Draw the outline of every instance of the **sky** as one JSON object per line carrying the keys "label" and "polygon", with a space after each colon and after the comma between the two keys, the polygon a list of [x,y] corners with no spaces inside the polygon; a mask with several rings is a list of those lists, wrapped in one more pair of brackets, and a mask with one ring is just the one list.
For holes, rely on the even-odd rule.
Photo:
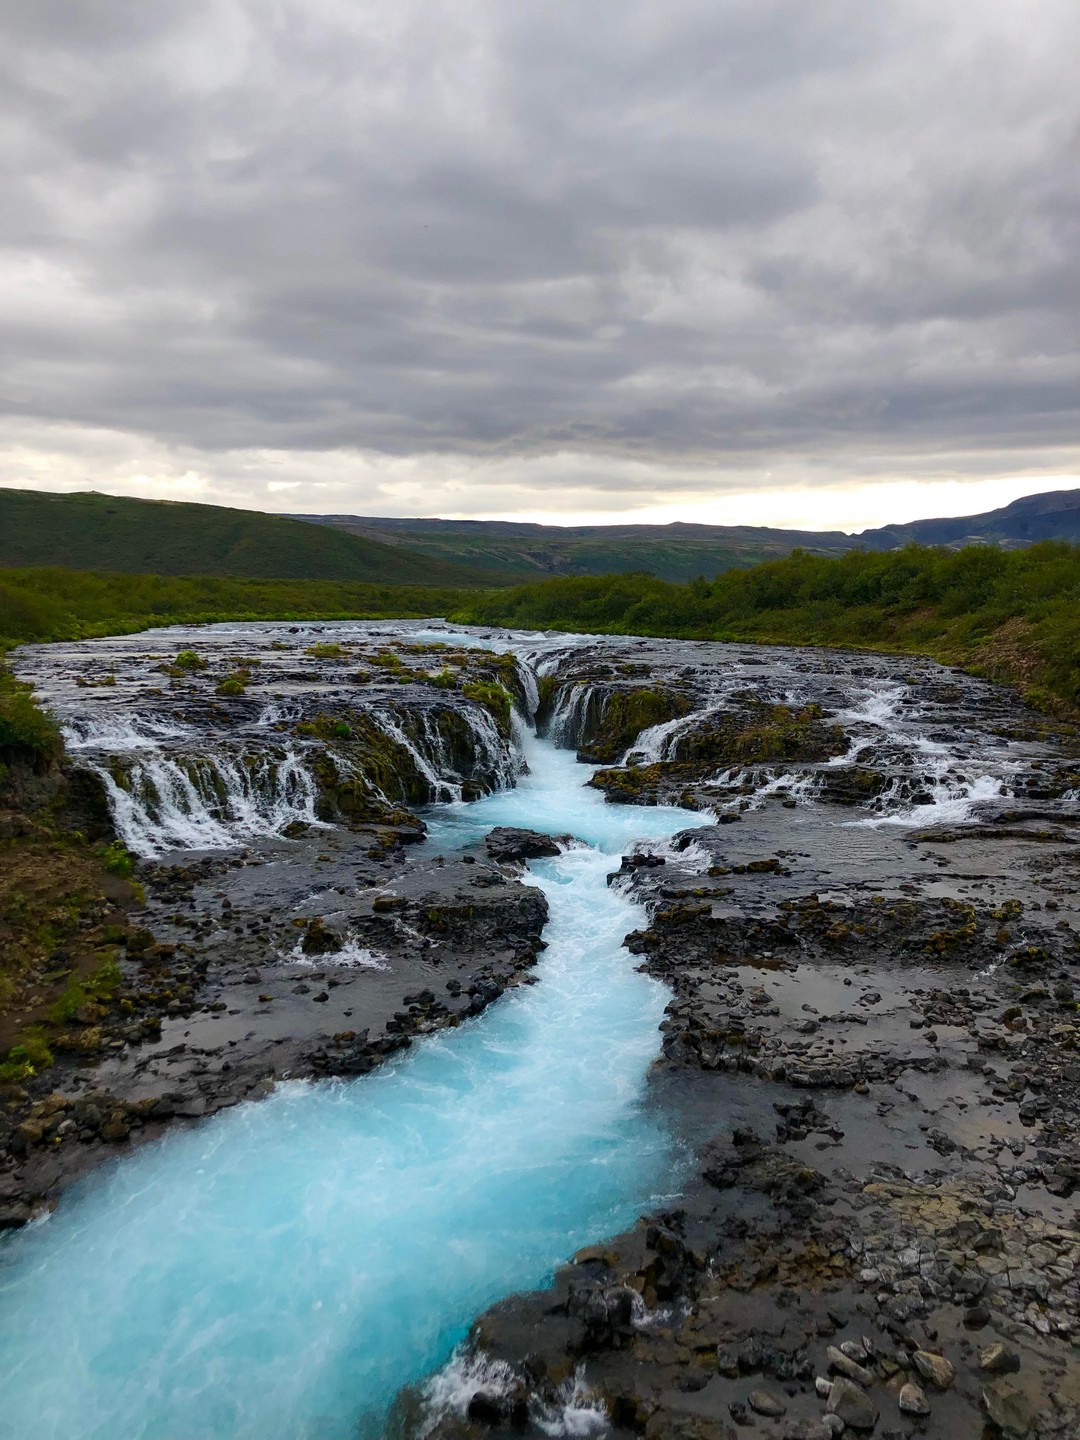
{"label": "sky", "polygon": [[0,485],[191,499],[270,510],[530,519],[571,523],[688,520],[850,529],[936,514],[976,512],[1040,490],[1080,487],[1080,10],[1075,0],[815,0],[512,0],[202,0],[135,6],[128,0],[0,0]]}

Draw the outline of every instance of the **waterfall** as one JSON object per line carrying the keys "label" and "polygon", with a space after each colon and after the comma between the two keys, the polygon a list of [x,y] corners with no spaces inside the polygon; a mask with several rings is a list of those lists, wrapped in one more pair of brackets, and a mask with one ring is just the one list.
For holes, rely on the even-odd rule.
{"label": "waterfall", "polygon": [[254,838],[278,835],[290,823],[318,824],[315,809],[317,794],[315,783],[299,755],[289,747],[281,751],[252,755],[215,754],[188,759],[158,753],[136,762],[127,769],[113,769],[98,760],[87,760],[87,765],[102,781],[118,833],[133,852],[151,858],[171,849],[223,849]]}
{"label": "waterfall", "polygon": [[[203,710],[197,721],[170,696],[161,712],[118,712],[115,702],[96,699],[83,711],[64,716],[64,734],[74,762],[99,777],[119,835],[133,852],[152,859],[174,849],[222,849],[281,834],[294,822],[316,825],[321,788],[315,758],[325,752],[339,774],[359,776],[388,809],[400,804],[400,796],[385,795],[365,768],[364,748],[350,739],[348,716],[361,712],[388,741],[405,785],[418,776],[429,803],[450,803],[515,785],[523,764],[517,728],[506,738],[485,706],[470,698],[423,691],[405,696],[377,694],[363,700],[315,691],[310,696],[267,696],[254,709],[232,708],[225,722],[215,709]],[[341,738],[317,739],[304,718],[320,719],[342,715]]]}
{"label": "waterfall", "polygon": [[722,707],[717,704],[654,725],[642,731],[629,748],[621,761],[623,765],[656,763],[675,759],[675,744],[680,737],[717,713]]}
{"label": "waterfall", "polygon": [[598,703],[597,718],[601,719],[610,695],[592,682],[583,682],[562,687],[559,691],[548,727],[548,736],[557,747],[570,748],[580,745],[586,737],[586,730],[594,704]]}

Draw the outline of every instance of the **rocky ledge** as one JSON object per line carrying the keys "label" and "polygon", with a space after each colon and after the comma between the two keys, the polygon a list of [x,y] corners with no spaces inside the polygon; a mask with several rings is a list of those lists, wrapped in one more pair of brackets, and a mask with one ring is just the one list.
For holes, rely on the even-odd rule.
{"label": "rocky ledge", "polygon": [[[915,721],[905,733],[877,733],[846,696],[825,707],[786,706],[765,687],[711,700],[705,664],[660,673],[666,695],[649,751],[635,753],[621,726],[626,703],[606,711],[597,694],[633,684],[630,647],[606,651],[602,675],[575,660],[579,698],[561,711],[585,748],[620,763],[597,776],[608,797],[713,807],[718,825],[686,832],[669,851],[628,855],[610,880],[645,901],[650,923],[626,939],[642,968],[672,989],[649,1095],[684,1141],[684,1180],[631,1230],[580,1252],[546,1290],[507,1299],[481,1317],[452,1364],[455,1384],[434,1383],[402,1396],[394,1422],[405,1435],[474,1440],[486,1435],[612,1432],[660,1440],[829,1440],[840,1435],[951,1440],[1063,1440],[1080,1435],[1080,929],[1075,810],[1040,802],[1061,794],[1076,766],[1076,736],[1047,728],[1010,696],[959,677],[895,676],[898,707],[909,697]],[[981,809],[932,801],[947,789],[925,763],[961,735],[970,755],[1000,753],[1007,781]],[[885,791],[913,812],[899,820],[873,807]],[[978,760],[960,759],[956,793],[965,794]],[[847,708],[850,744],[846,765],[834,727]],[[808,657],[797,663],[827,671],[846,662]]]}

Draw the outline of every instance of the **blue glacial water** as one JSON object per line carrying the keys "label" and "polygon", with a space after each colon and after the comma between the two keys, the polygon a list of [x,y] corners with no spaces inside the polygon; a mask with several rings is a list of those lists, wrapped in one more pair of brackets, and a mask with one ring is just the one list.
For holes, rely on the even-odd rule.
{"label": "blue glacial water", "polygon": [[637,906],[605,884],[613,859],[635,839],[661,838],[698,821],[683,811],[605,805],[571,755],[528,738],[529,774],[518,789],[432,815],[432,846],[451,849],[502,823],[575,834],[585,843],[530,868],[552,911],[536,985],[516,989],[476,1021],[427,1040],[372,1076],[352,1082],[295,1083],[141,1150],[72,1191],[50,1218],[0,1245],[0,1436],[49,1440],[349,1440],[378,1434],[395,1393],[446,1360],[476,1314],[506,1292],[537,1285],[578,1246],[620,1229],[672,1181],[679,1159],[660,1121],[640,1104],[667,992],[638,973],[620,941],[642,918]]}

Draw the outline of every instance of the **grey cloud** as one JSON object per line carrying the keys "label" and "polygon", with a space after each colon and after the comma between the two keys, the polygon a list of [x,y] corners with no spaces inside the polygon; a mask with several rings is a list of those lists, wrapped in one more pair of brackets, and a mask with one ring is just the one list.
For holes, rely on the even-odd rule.
{"label": "grey cloud", "polygon": [[0,258],[10,302],[0,309],[0,415],[118,429],[177,446],[536,456],[556,451],[722,466],[761,457],[891,448],[920,468],[937,448],[982,451],[988,473],[1016,453],[1078,445],[1077,143],[1080,101],[1073,79],[1080,25],[1068,0],[1048,0],[1038,27],[1018,33],[1006,0],[977,0],[957,12],[920,0],[869,8],[860,0],[682,0],[549,6],[476,0],[449,9],[411,0],[357,7],[340,0],[196,0],[184,8],[3,0],[0,57],[11,162],[1,181]]}

